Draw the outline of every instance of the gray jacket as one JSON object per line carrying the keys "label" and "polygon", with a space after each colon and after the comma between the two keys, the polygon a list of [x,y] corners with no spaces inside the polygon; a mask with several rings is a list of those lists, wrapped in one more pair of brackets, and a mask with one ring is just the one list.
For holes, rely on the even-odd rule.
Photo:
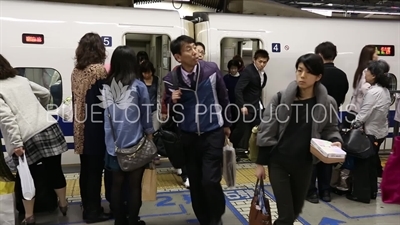
{"label": "gray jacket", "polygon": [[365,95],[358,113],[355,120],[361,121],[364,125],[365,133],[369,135],[372,135],[379,139],[385,138],[388,134],[388,121],[387,116],[390,108],[391,102],[391,98],[389,90],[380,86],[376,84],[370,87]]}
{"label": "gray jacket", "polygon": [[[258,154],[257,164],[267,164],[272,148],[280,142],[289,123],[292,110],[291,105],[296,98],[297,88],[298,87],[296,81],[292,81],[284,91],[281,91],[281,100],[279,105],[278,94],[275,95],[265,109],[262,120],[258,128],[257,140],[257,144],[259,147],[259,156]],[[328,95],[326,88],[322,84],[317,83],[314,90],[317,102],[314,108],[312,116],[312,138],[318,138],[334,142],[338,141],[342,143],[343,142],[338,127],[338,118],[337,105],[334,99]],[[317,163],[316,159],[314,159],[314,163]]]}

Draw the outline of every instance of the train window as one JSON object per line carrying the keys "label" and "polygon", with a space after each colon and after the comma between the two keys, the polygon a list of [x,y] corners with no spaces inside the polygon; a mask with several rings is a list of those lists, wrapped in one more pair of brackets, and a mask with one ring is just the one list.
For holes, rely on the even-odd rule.
{"label": "train window", "polygon": [[253,60],[253,55],[257,50],[262,48],[262,43],[259,39],[241,38],[225,38],[221,40],[220,46],[221,48],[220,54],[221,52],[221,58],[220,67],[223,72],[228,73],[228,67],[227,69],[228,62],[236,56],[240,56],[243,60],[244,66],[250,64]]}
{"label": "train window", "polygon": [[[389,87],[389,91],[396,91],[397,89],[397,77],[392,73],[387,74],[389,75],[390,79]],[[391,104],[394,104],[396,98],[396,94],[392,94],[391,97]]]}
{"label": "train window", "polygon": [[50,91],[51,95],[51,101],[46,108],[49,110],[55,109],[62,104],[62,96],[63,90],[62,87],[62,79],[60,73],[56,70],[52,68],[44,68],[22,67],[18,67],[14,69],[16,69],[20,75],[25,77],[30,80],[46,88]]}

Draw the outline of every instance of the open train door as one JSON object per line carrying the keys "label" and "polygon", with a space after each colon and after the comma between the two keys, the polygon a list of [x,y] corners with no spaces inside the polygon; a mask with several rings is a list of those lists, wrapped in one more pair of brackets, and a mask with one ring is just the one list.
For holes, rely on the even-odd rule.
{"label": "open train door", "polygon": [[[252,59],[255,52],[259,49],[266,48],[267,44],[267,38],[268,32],[261,29],[256,29],[251,26],[240,26],[237,24],[243,24],[241,21],[241,17],[237,15],[210,13],[193,13],[194,20],[198,21],[195,25],[195,35],[196,41],[201,42],[206,46],[205,53],[205,60],[217,63],[224,74],[228,72],[227,64],[234,56],[238,55],[242,57],[245,66],[252,63]],[[265,94],[263,100],[266,104]]]}

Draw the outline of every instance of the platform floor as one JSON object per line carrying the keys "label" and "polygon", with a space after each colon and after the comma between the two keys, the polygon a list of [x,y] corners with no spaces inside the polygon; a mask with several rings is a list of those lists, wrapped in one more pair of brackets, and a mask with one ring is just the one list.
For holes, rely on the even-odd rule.
{"label": "platform floor", "polygon": [[[400,205],[390,205],[382,203],[380,196],[369,204],[356,203],[348,200],[343,196],[332,194],[332,203],[321,202],[318,204],[311,204],[306,201],[305,206],[300,218],[293,225],[333,225],[340,224],[363,225],[371,225],[375,224],[384,225],[399,225],[400,213]],[[181,178],[175,174],[174,168],[160,168],[158,171],[158,193],[157,200],[153,202],[144,202],[140,214],[142,218],[148,225],[169,224],[179,225],[188,224],[198,224],[190,204],[190,196],[188,190],[181,185]],[[237,175],[237,186],[233,188],[226,188],[223,180],[224,191],[226,198],[226,212],[223,218],[224,224],[231,225],[243,225],[248,224],[248,216],[255,183],[254,169],[255,165],[250,163],[238,164]],[[74,224],[78,225],[83,223],[81,217],[79,185],[77,173],[67,173],[67,195],[70,202],[70,209],[67,217],[64,217],[57,211],[52,214],[41,215],[37,215],[37,224],[46,224],[50,225],[59,224],[65,225]],[[270,200],[273,221],[277,216],[277,211],[272,190],[267,177],[266,184],[266,190]],[[104,225],[113,224],[113,220],[97,224]],[[104,201],[103,206],[108,210],[108,202]],[[387,159],[383,159],[384,165]]]}

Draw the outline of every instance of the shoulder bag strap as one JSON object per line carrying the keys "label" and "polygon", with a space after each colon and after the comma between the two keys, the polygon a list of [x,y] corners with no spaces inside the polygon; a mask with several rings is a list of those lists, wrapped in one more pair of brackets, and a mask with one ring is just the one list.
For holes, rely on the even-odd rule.
{"label": "shoulder bag strap", "polygon": [[179,88],[179,82],[178,75],[176,71],[177,70],[173,70],[171,73],[172,77],[172,87],[174,90],[178,90]]}
{"label": "shoulder bag strap", "polygon": [[[179,82],[178,75],[176,71],[177,70],[173,70],[172,72],[171,70],[172,80],[172,89],[174,90],[178,90],[179,88]],[[172,114],[174,114],[172,110],[170,110],[170,115],[173,116],[175,116]],[[179,69],[178,67],[177,69]]]}

